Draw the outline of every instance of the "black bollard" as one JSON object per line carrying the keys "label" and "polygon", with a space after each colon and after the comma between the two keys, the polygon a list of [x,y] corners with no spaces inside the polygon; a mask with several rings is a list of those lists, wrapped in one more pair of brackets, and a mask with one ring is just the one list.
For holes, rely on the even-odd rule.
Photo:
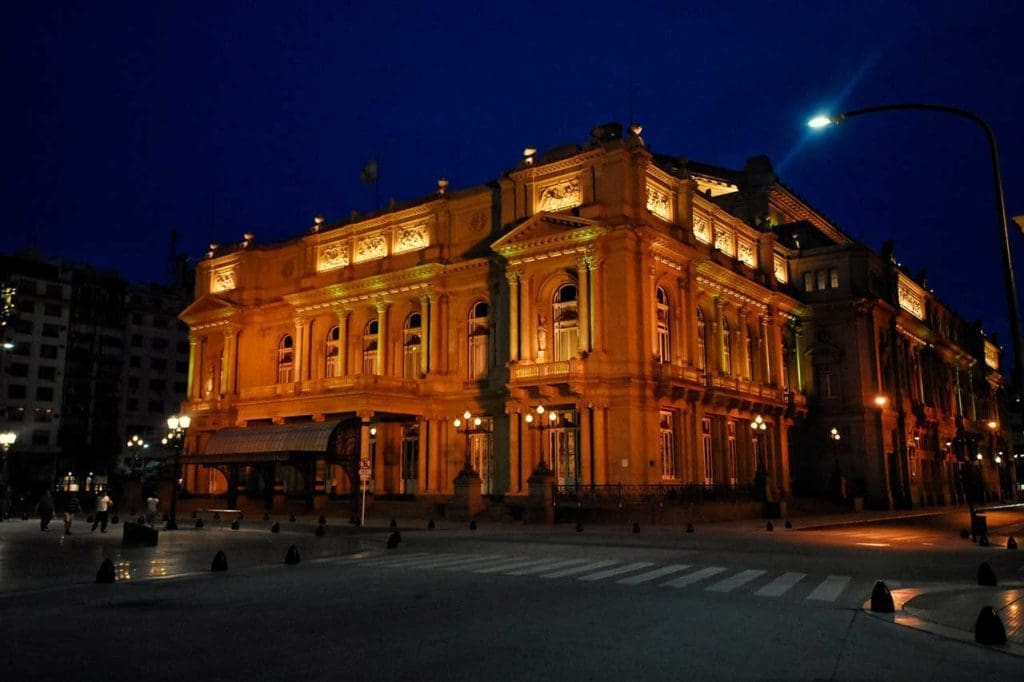
{"label": "black bollard", "polygon": [[324,537],[325,533],[324,527],[321,523],[316,526],[315,535],[318,537]]}
{"label": "black bollard", "polygon": [[978,540],[978,545],[984,547],[990,546],[990,541],[987,535],[981,535]]}
{"label": "black bollard", "polygon": [[270,520],[270,516],[268,512],[265,512],[263,515],[263,520],[266,521]]}
{"label": "black bollard", "polygon": [[227,561],[226,556],[223,550],[219,550],[214,557],[211,564],[211,571],[216,572],[227,571]]}
{"label": "black bollard", "polygon": [[237,519],[232,522],[230,526],[232,530],[239,530],[240,526],[240,523]]}
{"label": "black bollard", "polygon": [[397,523],[396,518],[392,517],[389,524],[389,527],[393,529],[397,527]]}
{"label": "black bollard", "polygon": [[430,530],[434,530],[436,526],[435,521],[431,518],[428,522],[427,529]]}
{"label": "black bollard", "polygon": [[240,512],[239,513],[237,518],[239,521],[244,520],[244,513]]}
{"label": "black bollard", "polygon": [[774,532],[774,527],[771,521],[768,521],[766,525],[766,531],[770,532]]}
{"label": "black bollard", "polygon": [[1014,550],[1018,549],[1017,543],[1014,537],[1010,536],[1007,541],[1007,549]]}
{"label": "black bollard", "polygon": [[289,522],[295,522],[296,520],[296,516],[295,518],[294,514],[290,514],[289,517]]}
{"label": "black bollard", "polygon": [[1005,629],[1002,622],[995,610],[990,606],[985,606],[980,611],[975,624],[975,641],[982,644],[989,645],[1005,645],[1007,641]]}
{"label": "black bollard", "polygon": [[634,522],[633,526],[632,527],[632,533],[640,533],[640,527],[638,522]]}
{"label": "black bollard", "polygon": [[686,529],[686,533],[693,533],[695,532],[695,528],[693,522],[689,522],[687,525]]}
{"label": "black bollard", "polygon": [[970,533],[969,529],[965,528],[961,528],[960,535],[961,539],[969,539],[970,537]]}
{"label": "black bollard", "polygon": [[202,519],[196,519],[195,524],[195,528],[197,529],[201,529],[204,527],[204,523]]}
{"label": "black bollard", "polygon": [[895,609],[892,596],[888,588],[883,581],[877,581],[873,589],[871,597],[871,611],[881,613],[894,613]]}
{"label": "black bollard", "polygon": [[192,519],[196,519],[198,516],[198,515],[196,511],[192,511],[191,513],[191,517]]}
{"label": "black bollard", "polygon": [[115,525],[119,523],[119,518],[117,514],[114,514],[111,520],[111,523]]}
{"label": "black bollard", "polygon": [[401,537],[399,531],[395,530],[388,537],[386,545],[387,549],[393,549],[397,548],[401,540]]}
{"label": "black bollard", "polygon": [[300,563],[299,553],[295,545],[291,545],[287,551],[285,559],[285,563],[291,565]]}
{"label": "black bollard", "polygon": [[577,533],[582,533],[584,529],[582,523],[578,522],[575,529]]}
{"label": "black bollard", "polygon": [[146,520],[144,516],[139,516],[136,521],[139,525],[144,525],[146,524]]}
{"label": "black bollard", "polygon": [[793,527],[792,522],[788,519],[786,519],[784,525],[785,529],[792,529]]}
{"label": "black bollard", "polygon": [[218,520],[220,519],[220,515],[219,512],[214,512],[213,517],[214,520]]}
{"label": "black bollard", "polygon": [[107,558],[101,564],[96,576],[96,583],[101,584],[109,584],[115,582],[115,572],[113,563],[111,559]]}
{"label": "black bollard", "polygon": [[469,529],[474,532],[477,528],[477,523],[475,520],[471,520],[469,524]]}
{"label": "black bollard", "polygon": [[21,517],[22,520],[29,520],[29,514],[27,511],[23,511]]}
{"label": "black bollard", "polygon": [[280,526],[278,522],[276,522],[271,526],[270,531],[273,533],[279,533],[280,531]]}
{"label": "black bollard", "polygon": [[318,524],[321,525],[325,525],[327,522],[325,515],[321,514],[318,519]]}
{"label": "black bollard", "polygon": [[977,574],[977,580],[979,585],[984,586],[997,586],[997,578],[990,564],[986,562],[982,562],[979,566]]}

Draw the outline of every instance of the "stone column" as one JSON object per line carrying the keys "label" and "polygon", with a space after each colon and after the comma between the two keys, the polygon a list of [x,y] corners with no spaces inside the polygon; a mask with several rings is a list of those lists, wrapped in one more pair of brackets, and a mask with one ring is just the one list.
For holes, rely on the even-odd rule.
{"label": "stone column", "polygon": [[428,331],[429,343],[429,370],[432,374],[438,372],[441,365],[440,360],[440,351],[441,343],[440,334],[439,295],[433,291],[429,291],[427,295],[430,311]]}
{"label": "stone column", "polygon": [[346,308],[335,308],[334,312],[336,316],[339,330],[338,365],[338,373],[340,377],[349,374],[348,360],[349,344],[348,326],[350,311]]}
{"label": "stone column", "polygon": [[608,462],[609,456],[607,449],[607,405],[599,404],[594,407],[593,419],[594,455],[594,479],[598,485],[609,484]]}
{"label": "stone column", "polygon": [[519,336],[520,315],[519,298],[519,271],[514,269],[510,269],[506,272],[509,288],[509,359],[516,362],[520,359]]}
{"label": "stone column", "polygon": [[235,379],[236,373],[235,373],[237,350],[237,339],[238,329],[233,324],[223,331],[224,343],[224,350],[223,385],[221,388],[222,393],[228,395],[232,395],[236,393]]}
{"label": "stone column", "polygon": [[712,337],[715,347],[708,355],[713,362],[714,367],[720,375],[725,371],[724,360],[724,338],[722,321],[724,314],[724,301],[720,296],[716,296],[714,300],[715,306],[714,320],[712,322]]}
{"label": "stone column", "polygon": [[689,330],[695,326],[695,311],[690,315],[691,306],[689,301],[690,297],[686,278],[680,275],[677,279],[677,304],[674,310],[674,327],[671,331],[676,349],[675,353],[681,365],[692,365],[692,354]]}
{"label": "stone column", "polygon": [[534,303],[530,277],[520,275],[520,340],[521,344],[520,351],[520,358],[537,361],[536,327],[537,323],[537,313]]}
{"label": "stone column", "polygon": [[198,388],[201,384],[201,360],[199,350],[199,335],[195,332],[190,331],[189,336],[189,367],[187,391],[187,396],[189,400],[195,400],[199,399]]}
{"label": "stone column", "polygon": [[429,471],[431,462],[429,446],[429,437],[430,421],[424,417],[419,417],[417,421],[418,427],[418,443],[417,482],[418,488],[417,492],[427,492],[431,490],[430,484]]}
{"label": "stone column", "polygon": [[579,332],[578,337],[578,344],[580,352],[590,352],[590,326],[591,322],[589,296],[589,257],[578,258],[576,263],[578,284],[577,293],[578,293],[577,308]]}
{"label": "stone column", "polygon": [[293,381],[299,383],[303,381],[306,376],[305,329],[306,318],[296,317],[294,321],[293,354],[293,364],[294,372]]}
{"label": "stone column", "polygon": [[591,457],[594,453],[591,435],[591,404],[584,400],[577,403],[577,410],[580,416],[580,464],[579,479],[582,485],[594,484],[594,471],[592,467]]}
{"label": "stone column", "polygon": [[429,331],[432,314],[429,297],[428,293],[424,293],[419,296],[421,319],[420,364],[420,373],[425,376],[430,371],[430,340]]}
{"label": "stone column", "polygon": [[801,359],[803,355],[801,339],[802,335],[802,330],[798,325],[793,326],[795,353],[794,362],[796,366],[797,374],[797,382],[796,391],[804,391],[804,385]]}
{"label": "stone column", "polygon": [[605,339],[604,330],[605,321],[604,316],[605,312],[603,290],[602,291],[603,280],[601,279],[603,266],[603,260],[594,256],[591,261],[590,268],[590,299],[592,336],[591,337],[591,348],[596,351],[604,350]]}
{"label": "stone column", "polygon": [[387,351],[390,341],[387,331],[388,315],[388,310],[389,304],[384,301],[377,301],[375,307],[377,312],[378,326],[378,333],[375,374],[382,375],[386,374],[388,355]]}
{"label": "stone column", "polygon": [[773,375],[774,366],[771,360],[771,347],[768,334],[769,318],[767,312],[759,317],[760,326],[759,349],[763,364],[762,377],[762,383],[773,385],[778,385],[775,381]]}
{"label": "stone column", "polygon": [[742,371],[734,372],[734,374],[752,381],[753,379],[753,374],[747,375],[747,371],[750,366],[746,341],[748,332],[747,325],[748,311],[746,307],[740,307],[738,311],[737,322],[738,329],[735,334],[735,342],[733,343],[734,355],[736,355]]}

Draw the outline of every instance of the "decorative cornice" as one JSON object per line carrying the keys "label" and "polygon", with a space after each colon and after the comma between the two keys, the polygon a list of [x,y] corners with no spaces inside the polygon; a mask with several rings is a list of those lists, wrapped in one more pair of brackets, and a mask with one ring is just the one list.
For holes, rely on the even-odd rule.
{"label": "decorative cornice", "polygon": [[578,169],[585,164],[601,157],[605,153],[600,148],[595,150],[583,151],[568,158],[543,164],[522,168],[509,172],[508,177],[516,181],[523,181],[534,182],[539,178],[550,175],[554,175],[571,170]]}

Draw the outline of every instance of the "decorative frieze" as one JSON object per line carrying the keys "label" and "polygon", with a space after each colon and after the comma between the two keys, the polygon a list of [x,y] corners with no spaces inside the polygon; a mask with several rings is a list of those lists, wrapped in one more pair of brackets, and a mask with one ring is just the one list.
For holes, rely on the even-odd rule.
{"label": "decorative frieze", "polygon": [[788,282],[788,269],[786,260],[781,256],[776,254],[774,257],[774,275],[777,281],[781,283],[785,283]]}
{"label": "decorative frieze", "polygon": [[318,248],[316,268],[318,272],[322,272],[337,269],[348,266],[350,261],[349,252],[349,242],[347,241],[337,241],[322,245]]}
{"label": "decorative frieze", "polygon": [[986,339],[984,342],[984,357],[986,366],[994,370],[999,370],[1000,360],[998,347],[993,343]]}
{"label": "decorative frieze", "polygon": [[720,225],[716,225],[714,229],[714,248],[732,257],[736,257],[734,233]]}
{"label": "decorative frieze", "polygon": [[751,241],[737,237],[736,241],[737,251],[737,259],[752,268],[756,268],[757,264],[754,245]]}
{"label": "decorative frieze", "polygon": [[429,238],[427,224],[418,224],[420,225],[402,226],[397,227],[395,233],[394,245],[393,249],[394,253],[400,253],[422,249],[429,245]]}
{"label": "decorative frieze", "polygon": [[661,187],[648,182],[646,189],[646,206],[649,211],[655,215],[667,221],[671,222],[672,218],[671,203],[671,198],[669,192]]}
{"label": "decorative frieze", "polygon": [[541,187],[538,193],[537,207],[539,211],[557,211],[575,207],[582,204],[582,193],[580,181],[578,177],[565,179],[553,184]]}
{"label": "decorative frieze", "polygon": [[237,264],[232,264],[215,268],[211,270],[210,292],[215,293],[233,290],[237,287]]}
{"label": "decorative frieze", "polygon": [[374,233],[357,239],[354,253],[353,262],[357,263],[382,258],[387,256],[387,239],[385,233]]}
{"label": "decorative frieze", "polygon": [[902,274],[899,276],[898,289],[898,302],[900,307],[917,318],[923,320],[925,319],[924,300],[923,291],[908,278]]}
{"label": "decorative frieze", "polygon": [[693,231],[695,238],[704,243],[709,244],[711,243],[711,239],[710,222],[708,218],[700,214],[694,213],[693,218]]}

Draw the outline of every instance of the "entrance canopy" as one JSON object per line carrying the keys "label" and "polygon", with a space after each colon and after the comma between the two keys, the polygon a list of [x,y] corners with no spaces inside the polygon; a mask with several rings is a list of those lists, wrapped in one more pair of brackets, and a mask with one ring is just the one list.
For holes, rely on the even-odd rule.
{"label": "entrance canopy", "polygon": [[341,422],[336,421],[222,429],[214,433],[208,442],[203,454],[183,457],[182,462],[193,464],[245,463],[252,462],[287,461],[290,455],[297,453],[326,453],[332,434]]}

